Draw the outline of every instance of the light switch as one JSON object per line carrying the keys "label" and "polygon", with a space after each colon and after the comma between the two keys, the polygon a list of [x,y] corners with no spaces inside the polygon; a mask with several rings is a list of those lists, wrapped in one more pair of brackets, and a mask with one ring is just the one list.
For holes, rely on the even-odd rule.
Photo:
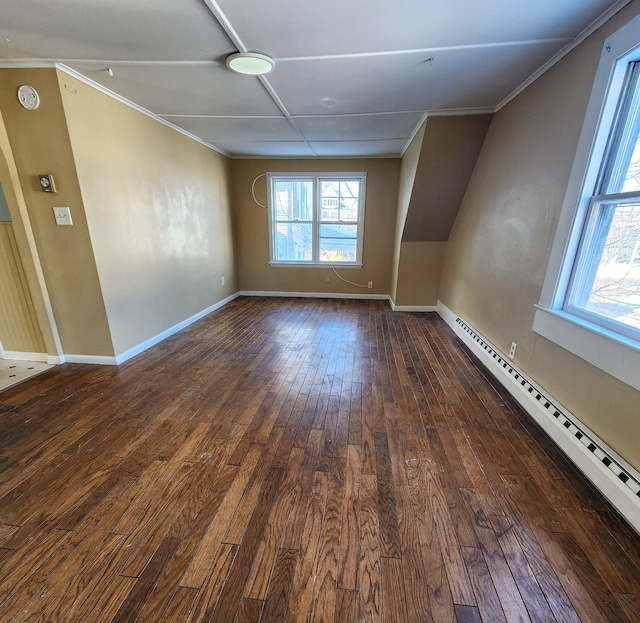
{"label": "light switch", "polygon": [[53,209],[55,218],[57,225],[73,225],[69,207],[54,207]]}

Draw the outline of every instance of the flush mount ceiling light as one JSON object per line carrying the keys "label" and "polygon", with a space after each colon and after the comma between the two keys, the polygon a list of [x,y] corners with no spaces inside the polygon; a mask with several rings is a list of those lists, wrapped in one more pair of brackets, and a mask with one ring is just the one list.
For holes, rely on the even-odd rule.
{"label": "flush mount ceiling light", "polygon": [[240,52],[229,55],[226,59],[226,64],[232,71],[243,74],[250,75],[262,75],[271,72],[275,66],[275,61],[267,55],[251,52]]}

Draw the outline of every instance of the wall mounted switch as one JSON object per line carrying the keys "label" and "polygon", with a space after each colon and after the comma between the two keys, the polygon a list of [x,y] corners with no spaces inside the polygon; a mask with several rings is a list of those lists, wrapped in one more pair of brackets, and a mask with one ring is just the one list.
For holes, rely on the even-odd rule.
{"label": "wall mounted switch", "polygon": [[53,209],[56,222],[57,225],[73,225],[69,207],[54,207]]}

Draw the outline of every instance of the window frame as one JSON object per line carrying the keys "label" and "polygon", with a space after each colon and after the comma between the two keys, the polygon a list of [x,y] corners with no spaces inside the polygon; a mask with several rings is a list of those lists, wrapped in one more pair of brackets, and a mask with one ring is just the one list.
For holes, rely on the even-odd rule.
{"label": "window frame", "polygon": [[592,310],[575,302],[578,297],[587,293],[581,292],[580,285],[584,274],[588,269],[581,267],[583,263],[589,263],[591,258],[588,254],[592,238],[598,239],[597,231],[600,224],[600,219],[605,219],[606,206],[615,206],[615,209],[622,208],[625,204],[640,205],[640,192],[625,194],[597,195],[591,199],[582,233],[582,238],[575,259],[572,263],[572,271],[562,309],[568,313],[602,327],[636,342],[640,342],[640,329],[632,325],[620,322],[610,317]]}
{"label": "window frame", "polygon": [[[267,198],[269,237],[269,265],[276,267],[321,267],[362,268],[363,264],[362,259],[363,255],[367,172],[319,172],[267,172]],[[313,198],[311,227],[312,237],[312,257],[309,261],[291,260],[280,260],[276,258],[276,245],[277,223],[289,222],[275,219],[274,183],[279,180],[311,180],[313,185],[312,194]],[[335,222],[321,220],[321,207],[320,182],[325,179],[338,181],[359,180],[360,188],[358,203],[358,219],[354,221],[334,221],[339,224],[356,226],[356,257],[354,261],[321,261],[320,256],[321,225]]]}
{"label": "window frame", "polygon": [[597,70],[562,209],[539,302],[534,315],[533,330],[539,334],[631,386],[640,389],[640,341],[584,314],[579,315],[565,305],[574,264],[597,184],[622,90],[624,86],[629,63],[640,59],[640,14],[606,39]]}
{"label": "window frame", "polygon": [[[625,213],[640,214],[640,187],[633,190],[625,190],[624,185],[631,167],[631,159],[639,143],[637,136],[640,120],[639,112],[640,98],[640,61],[631,61],[626,67],[624,84],[621,89],[616,106],[616,113],[607,138],[607,146],[603,155],[593,195],[588,202],[580,243],[577,249],[562,308],[567,312],[640,342],[640,327],[620,321],[597,310],[589,304],[596,284],[596,276],[600,271],[607,241],[619,211],[623,219]],[[632,256],[627,264],[632,265]]]}

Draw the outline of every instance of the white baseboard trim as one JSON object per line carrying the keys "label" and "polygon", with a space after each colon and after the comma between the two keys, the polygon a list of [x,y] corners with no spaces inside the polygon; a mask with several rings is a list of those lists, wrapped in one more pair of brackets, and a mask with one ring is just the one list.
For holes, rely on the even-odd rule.
{"label": "white baseboard trim", "polygon": [[543,389],[539,387],[479,333],[439,301],[438,313],[457,335],[480,360],[531,417],[574,464],[609,501],[636,531],[640,534],[640,473],[620,456],[576,417],[556,401]]}
{"label": "white baseboard trim", "polygon": [[216,303],[155,336],[136,346],[116,356],[113,363],[107,365],[118,365],[139,354],[174,334],[224,306],[238,297],[240,294],[238,292]]}
{"label": "white baseboard trim", "polygon": [[333,293],[315,292],[261,291],[240,291],[237,296],[264,297],[304,298],[330,298],[335,299],[386,300],[390,300],[389,296],[385,294]]}
{"label": "white baseboard trim", "polygon": [[393,311],[404,312],[438,312],[438,306],[410,306],[396,305],[390,296],[386,294],[346,293],[305,292],[276,291],[239,291],[240,296],[260,297],[307,298],[325,298],[367,300],[384,300],[388,301]]}
{"label": "white baseboard trim", "polygon": [[64,359],[60,363],[90,364],[101,365],[117,365],[116,357],[108,356],[88,355],[70,354],[66,354],[60,359]]}
{"label": "white baseboard trim", "polygon": [[21,351],[11,351],[3,350],[0,354],[2,354],[2,359],[12,360],[19,361],[28,361],[41,362],[48,363],[48,355],[45,353],[23,352]]}
{"label": "white baseboard trim", "polygon": [[391,307],[393,311],[398,312],[437,312],[439,307],[435,306],[419,306],[397,305],[391,300]]}
{"label": "white baseboard trim", "polygon": [[116,356],[83,355],[77,354],[65,354],[58,356],[53,356],[44,354],[41,360],[53,365],[67,363],[107,365],[118,365],[139,354],[167,338],[227,304],[239,296],[241,293],[236,293],[218,302],[136,346]]}

